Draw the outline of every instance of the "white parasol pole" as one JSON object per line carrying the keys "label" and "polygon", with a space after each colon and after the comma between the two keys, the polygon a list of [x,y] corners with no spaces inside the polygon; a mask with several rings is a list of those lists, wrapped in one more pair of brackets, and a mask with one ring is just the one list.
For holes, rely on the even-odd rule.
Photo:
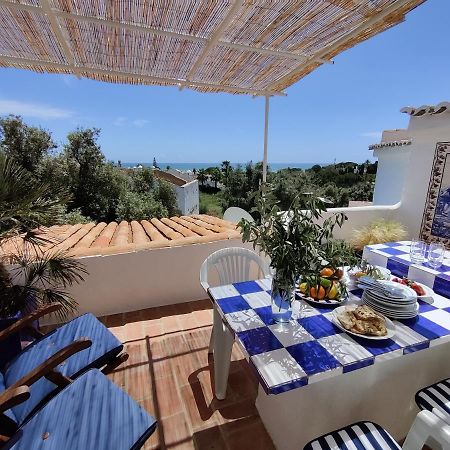
{"label": "white parasol pole", "polygon": [[263,170],[262,179],[263,183],[266,183],[267,175],[267,171],[268,149],[268,135],[269,113],[269,102],[270,96],[266,94],[265,99],[265,116],[264,139],[264,147],[263,166]]}

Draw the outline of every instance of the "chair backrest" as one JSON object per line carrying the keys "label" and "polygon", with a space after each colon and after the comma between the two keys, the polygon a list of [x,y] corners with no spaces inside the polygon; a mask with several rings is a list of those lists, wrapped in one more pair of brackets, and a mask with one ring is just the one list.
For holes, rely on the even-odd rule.
{"label": "chair backrest", "polygon": [[211,254],[203,263],[200,269],[200,283],[206,291],[210,286],[208,275],[210,269],[214,268],[217,272],[219,281],[219,285],[224,285],[244,281],[248,281],[256,278],[251,276],[252,262],[256,264],[259,272],[257,278],[265,278],[269,273],[269,266],[267,262],[254,252],[246,248],[234,247],[219,250]]}
{"label": "chair backrest", "polygon": [[230,207],[224,212],[223,219],[225,220],[236,224],[243,218],[251,222],[255,221],[254,220],[253,218],[248,212],[241,208],[237,207]]}

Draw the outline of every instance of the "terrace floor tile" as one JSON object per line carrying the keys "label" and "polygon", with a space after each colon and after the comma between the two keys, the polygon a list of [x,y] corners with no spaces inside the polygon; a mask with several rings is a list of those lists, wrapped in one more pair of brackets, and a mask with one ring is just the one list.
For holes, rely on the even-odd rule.
{"label": "terrace floor tile", "polygon": [[257,380],[250,371],[240,349],[235,344],[233,348],[227,399],[219,402],[214,396],[213,359],[207,354],[212,327],[212,309],[210,300],[198,301],[103,317],[103,322],[124,342],[125,350],[131,357],[108,377],[124,390],[158,420],[159,425],[156,432],[146,443],[143,450],[237,450],[251,448],[262,450],[274,448],[269,436],[264,428],[254,404],[257,392]]}

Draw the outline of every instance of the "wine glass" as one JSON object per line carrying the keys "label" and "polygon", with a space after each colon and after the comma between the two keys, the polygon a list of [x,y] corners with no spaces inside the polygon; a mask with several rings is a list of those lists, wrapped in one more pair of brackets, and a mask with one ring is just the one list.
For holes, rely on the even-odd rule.
{"label": "wine glass", "polygon": [[428,252],[428,264],[435,270],[441,266],[444,258],[445,251],[445,247],[440,243],[438,243],[434,242],[430,244]]}

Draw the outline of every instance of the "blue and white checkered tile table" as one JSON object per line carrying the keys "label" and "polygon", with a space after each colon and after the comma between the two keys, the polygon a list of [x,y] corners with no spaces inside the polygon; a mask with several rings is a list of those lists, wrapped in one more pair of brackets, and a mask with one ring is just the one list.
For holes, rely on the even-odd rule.
{"label": "blue and white checkered tile table", "polygon": [[444,260],[442,266],[435,270],[427,265],[426,261],[422,264],[413,264],[410,259],[410,241],[400,241],[381,244],[368,245],[364,249],[363,256],[369,263],[381,266],[390,270],[394,276],[407,277],[431,287],[437,293],[450,299],[450,252],[446,251]]}
{"label": "blue and white checkered tile table", "polygon": [[[328,307],[314,307],[303,301],[294,301],[294,318],[289,324],[281,326],[272,322],[271,313],[270,280],[264,279],[211,288],[210,293],[216,304],[218,311],[233,333],[267,393],[277,394],[313,383],[323,379],[360,369],[391,358],[399,357],[450,341],[450,299],[437,295],[433,306],[420,301],[420,313],[416,318],[404,321],[395,321],[396,332],[392,339],[376,341],[351,336],[343,332],[332,323],[331,316],[333,309]],[[361,290],[353,290],[348,297],[350,302],[360,301]]]}

